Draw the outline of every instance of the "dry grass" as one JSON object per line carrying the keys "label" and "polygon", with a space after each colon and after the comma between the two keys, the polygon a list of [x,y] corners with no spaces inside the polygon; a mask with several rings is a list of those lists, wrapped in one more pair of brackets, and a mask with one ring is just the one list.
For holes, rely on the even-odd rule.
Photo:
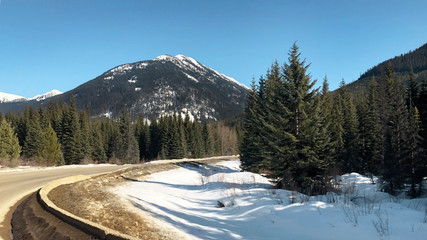
{"label": "dry grass", "polygon": [[120,203],[116,196],[108,191],[108,188],[124,183],[128,181],[143,180],[144,177],[156,172],[178,168],[173,164],[165,164],[163,165],[145,165],[103,175],[83,181],[72,184],[63,185],[54,189],[49,193],[48,197],[59,207],[78,216],[126,234],[143,239],[173,239],[173,236],[169,236],[153,226],[140,216],[126,209],[126,204]]}

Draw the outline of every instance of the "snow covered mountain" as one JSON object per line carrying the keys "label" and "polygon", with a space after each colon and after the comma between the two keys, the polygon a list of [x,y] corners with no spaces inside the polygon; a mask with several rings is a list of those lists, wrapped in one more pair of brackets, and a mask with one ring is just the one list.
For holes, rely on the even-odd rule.
{"label": "snow covered mountain", "polygon": [[55,89],[51,91],[41,95],[38,95],[32,98],[28,98],[12,94],[11,94],[0,92],[0,103],[15,102],[25,102],[33,100],[40,101],[63,93],[58,90]]}
{"label": "snow covered mountain", "polygon": [[58,90],[54,89],[53,90],[44,94],[35,96],[35,97],[28,99],[30,100],[34,100],[39,101],[44,100],[51,97],[62,94],[62,92]]}
{"label": "snow covered mountain", "polygon": [[[107,71],[94,79],[83,84],[72,90],[45,100],[39,98],[28,102],[35,106],[40,106],[52,100],[68,103],[73,95],[78,109],[85,109],[89,107],[92,116],[107,116],[116,117],[125,105],[134,117],[141,113],[144,118],[158,117],[175,113],[188,113],[202,120],[219,120],[233,117],[243,112],[246,102],[246,97],[249,91],[247,87],[234,79],[224,75],[200,63],[193,58],[180,55],[174,57],[169,55],[162,55],[154,59],[121,65]],[[23,107],[16,103],[11,103],[7,106],[0,104],[0,111],[22,109]]]}
{"label": "snow covered mountain", "polygon": [[26,98],[24,97],[12,94],[0,92],[0,103],[10,102],[19,101],[25,101]]}

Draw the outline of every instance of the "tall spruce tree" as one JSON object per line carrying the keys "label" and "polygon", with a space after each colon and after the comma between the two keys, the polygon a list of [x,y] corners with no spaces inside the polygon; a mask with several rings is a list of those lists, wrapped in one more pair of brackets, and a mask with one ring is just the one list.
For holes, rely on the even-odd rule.
{"label": "tall spruce tree", "polygon": [[344,80],[342,80],[338,92],[337,98],[342,110],[343,116],[343,127],[344,131],[343,135],[344,147],[344,152],[342,156],[341,163],[341,167],[344,172],[362,172],[361,160],[359,150],[358,120],[357,118],[356,109],[346,89]]}
{"label": "tall spruce tree", "polygon": [[406,155],[408,136],[408,113],[405,101],[402,83],[394,79],[394,73],[390,61],[387,66],[385,78],[387,83],[387,98],[390,111],[387,120],[385,140],[384,168],[383,178],[384,182],[384,189],[388,192],[393,194],[397,193],[402,189],[404,181],[403,172],[403,163],[408,155]]}
{"label": "tall spruce tree", "polygon": [[365,159],[366,165],[364,171],[373,174],[378,174],[380,173],[379,169],[383,160],[383,138],[381,120],[379,113],[378,96],[378,84],[373,76],[369,88],[369,93],[368,97],[366,101],[367,114],[364,120],[365,134],[364,149],[365,153],[363,155]]}
{"label": "tall spruce tree", "polygon": [[149,140],[150,142],[149,126],[143,118],[141,114],[139,114],[137,118],[137,120],[135,128],[135,136],[137,140],[139,147],[140,156],[140,160],[148,160],[149,158]]}
{"label": "tall spruce tree", "polygon": [[62,117],[61,122],[61,137],[60,141],[64,158],[65,164],[79,164],[83,157],[82,145],[81,144],[80,129],[74,97],[71,99],[71,103],[69,107],[63,109]]}
{"label": "tall spruce tree", "polygon": [[64,165],[64,161],[63,156],[61,150],[61,145],[58,141],[57,135],[49,123],[48,125],[43,132],[41,139],[41,144],[39,148],[37,153],[36,158],[39,163],[43,163],[47,165]]}
{"label": "tall spruce tree", "polygon": [[264,155],[263,146],[261,146],[261,141],[260,130],[261,132],[259,109],[259,97],[256,86],[255,82],[253,80],[252,84],[252,88],[248,95],[246,108],[243,117],[243,124],[242,128],[243,132],[243,140],[240,146],[240,157],[241,165],[242,169],[250,171],[257,172],[262,169],[261,164],[266,156]]}
{"label": "tall spruce tree", "polygon": [[18,158],[20,154],[21,150],[18,139],[11,126],[9,122],[8,122],[4,119],[3,118],[0,122],[0,159],[10,160]]}
{"label": "tall spruce tree", "polygon": [[121,141],[122,145],[120,146],[119,155],[120,160],[121,160],[126,163],[138,163],[139,161],[139,153],[138,144],[135,138],[133,131],[133,127],[131,123],[130,124],[131,119],[130,118],[126,108],[123,108],[122,111],[121,116],[119,120],[119,128],[121,139]]}

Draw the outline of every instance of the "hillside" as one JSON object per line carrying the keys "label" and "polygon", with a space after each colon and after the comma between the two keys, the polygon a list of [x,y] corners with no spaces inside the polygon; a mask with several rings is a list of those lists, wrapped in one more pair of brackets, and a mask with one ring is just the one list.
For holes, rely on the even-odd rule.
{"label": "hillside", "polygon": [[81,85],[74,89],[57,96],[44,100],[24,102],[14,102],[0,104],[0,108],[2,112],[22,110],[27,103],[34,106],[46,105],[48,101],[56,101],[68,103],[73,95],[79,110],[89,107],[92,116],[102,116],[113,117],[117,116],[125,105],[134,117],[140,113],[146,118],[157,117],[175,112],[182,113],[186,112],[203,120],[219,120],[233,117],[243,112],[245,106],[246,98],[249,89],[235,80],[220,73],[198,62],[192,58],[181,55],[174,56],[163,55],[154,59],[121,65],[109,70],[92,80]]}
{"label": "hillside", "polygon": [[363,74],[361,75],[359,79],[347,85],[347,87],[351,93],[357,96],[364,93],[368,86],[373,76],[377,77],[381,77],[385,70],[388,61],[390,61],[392,66],[395,73],[396,78],[404,82],[409,79],[409,74],[412,67],[415,76],[417,81],[420,82],[427,78],[427,43],[422,46],[416,49],[405,54],[402,54],[391,59],[386,60],[368,70]]}

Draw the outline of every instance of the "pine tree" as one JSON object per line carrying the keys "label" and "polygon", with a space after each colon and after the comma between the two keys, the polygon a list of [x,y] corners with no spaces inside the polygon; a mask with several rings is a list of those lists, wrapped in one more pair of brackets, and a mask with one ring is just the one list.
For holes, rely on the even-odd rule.
{"label": "pine tree", "polygon": [[10,124],[4,119],[2,119],[0,123],[0,159],[10,160],[18,158],[20,154],[21,150],[18,139],[13,130]]}
{"label": "pine tree", "polygon": [[328,81],[326,75],[323,84],[322,91],[320,96],[319,111],[319,115],[320,133],[319,140],[320,144],[318,146],[319,158],[324,160],[325,168],[333,166],[334,162],[334,156],[336,149],[336,147],[332,139],[333,127],[333,121],[334,123],[333,114],[333,98],[331,92],[329,92],[329,86]]}
{"label": "pine tree", "polygon": [[408,113],[404,97],[404,93],[402,85],[400,82],[394,80],[394,73],[389,62],[386,70],[387,94],[387,98],[390,110],[387,121],[385,138],[384,171],[383,175],[384,185],[384,189],[388,192],[394,194],[398,192],[403,186],[404,179],[403,176],[403,163],[407,157],[405,152],[407,148],[408,136]]}
{"label": "pine tree", "polygon": [[96,119],[92,122],[90,130],[89,144],[91,147],[90,158],[99,163],[105,163],[107,159],[107,158],[104,146],[101,128],[101,125],[99,119]]}
{"label": "pine tree", "polygon": [[158,121],[156,119],[152,118],[150,123],[149,130],[150,135],[149,154],[149,159],[155,159],[159,156],[161,149],[161,131],[159,127]]}
{"label": "pine tree", "polygon": [[43,162],[47,165],[63,165],[64,161],[61,150],[61,144],[59,144],[58,139],[55,132],[49,123],[47,127],[43,132],[41,140],[41,144],[37,151],[36,158],[38,162]]}
{"label": "pine tree", "polygon": [[358,120],[357,118],[356,109],[346,89],[344,80],[342,80],[340,87],[338,91],[338,102],[341,106],[342,111],[343,115],[343,127],[344,131],[343,135],[344,147],[344,153],[342,157],[341,167],[344,172],[362,172],[362,167],[360,164],[361,160],[359,150]]}
{"label": "pine tree", "polygon": [[213,151],[214,151],[212,142],[212,138],[207,124],[205,123],[204,122],[203,127],[202,134],[204,146],[205,152],[205,156],[213,156]]}
{"label": "pine tree", "polygon": [[380,174],[379,168],[383,159],[383,151],[382,153],[384,139],[383,138],[381,120],[379,113],[378,96],[378,86],[374,76],[372,78],[369,89],[369,94],[366,102],[367,114],[365,119],[365,149],[364,147],[365,152],[363,155],[365,158],[366,165],[365,167],[365,171],[374,174]]}
{"label": "pine tree", "polygon": [[188,111],[185,115],[184,122],[183,121],[184,129],[184,134],[185,136],[187,149],[185,150],[187,151],[186,155],[187,157],[191,157],[194,155],[195,149],[195,141],[194,136],[193,127]]}
{"label": "pine tree", "polygon": [[183,131],[183,126],[180,126],[178,120],[176,116],[176,114],[175,113],[168,123],[169,124],[168,128],[168,131],[167,136],[168,140],[167,145],[168,153],[167,157],[173,159],[180,159],[184,157],[184,148],[183,135],[182,137]]}
{"label": "pine tree", "polygon": [[91,134],[90,123],[90,114],[89,109],[86,109],[86,111],[80,111],[78,114],[79,122],[80,130],[79,128],[80,134],[80,143],[82,147],[82,154],[84,158],[89,158],[90,160],[93,151],[92,146],[90,143]]}
{"label": "pine tree", "polygon": [[411,183],[410,192],[410,197],[416,197],[421,196],[422,190],[422,183],[423,179],[427,176],[427,167],[425,157],[423,153],[423,149],[421,148],[422,138],[420,135],[420,129],[421,123],[418,109],[412,104],[409,109],[409,119],[408,146],[408,150],[406,160],[403,167],[405,172],[404,177],[409,178]]}
{"label": "pine tree", "polygon": [[137,118],[137,120],[135,128],[135,136],[138,143],[140,155],[140,160],[148,160],[149,158],[149,150],[150,140],[149,127],[145,120],[143,119],[141,114],[139,114]]}
{"label": "pine tree", "polygon": [[26,136],[23,148],[23,155],[28,158],[32,158],[35,157],[40,150],[42,143],[43,133],[40,124],[38,114],[35,113],[31,108],[30,110],[27,128],[27,133],[25,134]]}
{"label": "pine tree", "polygon": [[62,148],[65,164],[79,164],[83,158],[83,154],[81,142],[79,122],[78,119],[76,107],[74,99],[72,97],[70,106],[68,108],[64,108],[63,111],[61,121],[61,137],[60,141]]}
{"label": "pine tree", "polygon": [[194,140],[194,153],[192,157],[196,158],[200,158],[203,157],[203,153],[205,152],[204,147],[202,135],[202,130],[200,122],[199,122],[197,117],[195,117],[192,125],[192,129]]}
{"label": "pine tree", "polygon": [[253,80],[252,84],[252,88],[248,95],[246,108],[243,117],[243,124],[242,128],[243,134],[243,140],[240,146],[240,157],[241,165],[242,169],[254,172],[257,172],[262,169],[261,164],[266,156],[262,154],[260,139],[260,117],[258,109],[259,107],[259,97],[257,91],[255,82]]}
{"label": "pine tree", "polygon": [[119,158],[126,163],[138,163],[139,161],[139,153],[138,144],[134,136],[133,129],[126,108],[123,108],[121,116],[119,120],[119,129],[121,138],[121,142],[122,144],[120,147]]}

